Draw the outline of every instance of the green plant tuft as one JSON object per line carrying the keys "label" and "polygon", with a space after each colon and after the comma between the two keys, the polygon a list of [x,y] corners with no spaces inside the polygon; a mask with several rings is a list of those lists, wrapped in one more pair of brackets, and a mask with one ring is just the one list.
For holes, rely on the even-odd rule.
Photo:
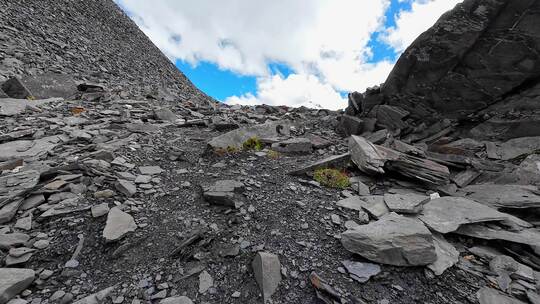
{"label": "green plant tuft", "polygon": [[345,173],[335,169],[319,169],[314,172],[314,180],[318,182],[322,185],[328,187],[342,189],[346,188],[350,186],[350,182],[349,177]]}
{"label": "green plant tuft", "polygon": [[263,149],[263,144],[259,138],[257,137],[251,137],[242,144],[244,150],[252,150],[259,151]]}
{"label": "green plant tuft", "polygon": [[267,153],[267,156],[272,159],[277,159],[282,155],[278,152],[273,150],[269,150]]}

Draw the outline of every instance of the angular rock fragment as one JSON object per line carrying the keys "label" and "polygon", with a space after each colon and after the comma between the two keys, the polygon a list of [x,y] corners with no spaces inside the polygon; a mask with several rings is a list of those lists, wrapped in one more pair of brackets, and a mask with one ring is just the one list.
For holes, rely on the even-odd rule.
{"label": "angular rock fragment", "polygon": [[477,298],[480,304],[526,304],[526,303],[516,299],[508,296],[494,289],[488,287],[484,287],[477,292]]}
{"label": "angular rock fragment", "polygon": [[13,218],[17,212],[23,200],[21,199],[17,199],[7,204],[0,208],[0,224],[2,224],[10,222]]}
{"label": "angular rock fragment", "polygon": [[464,193],[466,197],[474,200],[493,208],[508,208],[512,209],[529,208],[535,208],[540,207],[540,196],[537,191],[537,187],[528,185],[511,185],[489,184],[478,184],[476,185],[472,185],[462,188],[461,192]]}
{"label": "angular rock fragment", "polygon": [[26,112],[28,108],[33,108],[37,106],[61,100],[57,98],[52,98],[41,100],[32,100],[32,101],[24,99],[20,99],[2,98],[0,101],[0,116],[13,116],[20,115]]}
{"label": "angular rock fragment", "polygon": [[115,182],[115,187],[118,191],[122,193],[128,197],[130,197],[136,194],[137,193],[137,189],[135,185],[131,182],[127,180],[122,179],[118,179],[116,183]]}
{"label": "angular rock fragment", "polygon": [[203,294],[207,292],[214,284],[214,281],[211,275],[206,271],[202,271],[199,275],[199,293]]}
{"label": "angular rock fragment", "polygon": [[66,199],[57,204],[54,205],[40,215],[40,218],[44,218],[77,212],[78,212],[90,209],[90,204],[89,206],[87,201],[81,196],[77,196],[72,198]]}
{"label": "angular rock fragment", "polygon": [[5,161],[9,160],[18,159],[33,160],[47,154],[47,153],[60,144],[60,136],[50,136],[34,140],[23,140],[13,141],[8,143],[0,144],[0,161]]}
{"label": "angular rock fragment", "polygon": [[376,264],[359,262],[351,261],[347,260],[342,262],[342,264],[348,272],[351,278],[361,283],[365,283],[373,276],[377,275],[381,270],[380,266]]}
{"label": "angular rock fragment", "polygon": [[436,261],[426,266],[432,270],[435,275],[439,275],[443,274],[445,270],[451,267],[457,263],[459,259],[459,253],[454,246],[447,241],[443,236],[437,233],[433,234],[435,249],[437,257]]}
{"label": "angular rock fragment", "polygon": [[497,210],[468,199],[457,197],[443,197],[432,200],[425,205],[419,217],[426,225],[437,232],[445,234],[457,230],[461,225],[474,223],[494,221],[503,221],[513,219],[513,217],[507,214],[499,212]]}
{"label": "angular rock fragment", "polygon": [[462,188],[468,185],[477,178],[481,173],[478,171],[473,169],[469,169],[455,175],[452,179],[452,180],[458,187]]}
{"label": "angular rock fragment", "polygon": [[490,147],[489,157],[495,159],[508,160],[516,158],[522,155],[527,155],[532,154],[536,151],[540,150],[540,136],[535,137],[523,137],[511,139],[501,144],[496,144]]}
{"label": "angular rock fragment", "polygon": [[388,194],[384,194],[384,201],[388,207],[389,210],[398,213],[415,214],[419,213],[422,209],[424,204],[430,201],[430,197],[429,196],[414,194],[413,193],[407,194],[390,194],[386,193]]}
{"label": "angular rock fragment", "polygon": [[154,175],[162,173],[164,171],[158,166],[143,166],[138,168],[141,175]]}
{"label": "angular rock fragment", "polygon": [[0,176],[0,207],[12,201],[15,197],[22,196],[28,191],[32,189],[38,184],[39,178],[39,172],[33,170],[24,171],[15,173],[10,173]]}
{"label": "angular rock fragment", "polygon": [[109,211],[107,219],[106,225],[103,231],[103,236],[107,242],[117,241],[123,237],[128,233],[136,230],[137,226],[132,216],[124,212],[117,207],[114,207]]}
{"label": "angular rock fragment", "polygon": [[252,263],[255,278],[263,296],[263,302],[266,303],[276,291],[278,287],[281,280],[281,265],[278,256],[274,254],[266,252],[258,252],[255,257]]}
{"label": "angular rock fragment", "polygon": [[91,207],[91,211],[92,217],[97,218],[109,213],[110,209],[107,203],[101,203],[103,204],[96,205]]}
{"label": "angular rock fragment", "polygon": [[306,138],[295,138],[283,141],[272,144],[272,150],[283,153],[306,153],[311,152],[313,148],[310,140]]}
{"label": "angular rock fragment", "polygon": [[104,303],[105,299],[110,296],[110,294],[114,291],[116,287],[115,286],[111,286],[98,292],[76,301],[72,304],[99,304]]}
{"label": "angular rock fragment", "polygon": [[523,229],[519,231],[509,231],[504,229],[492,227],[488,227],[480,224],[472,224],[468,225],[462,225],[455,233],[481,239],[492,240],[503,240],[505,241],[519,243],[531,246],[540,246],[540,234],[537,230],[533,229]]}
{"label": "angular rock fragment", "polygon": [[35,277],[35,271],[30,269],[10,268],[0,268],[0,304],[4,304],[21,292],[27,288],[33,281]]}
{"label": "angular rock fragment", "polygon": [[352,196],[352,197],[341,200],[336,203],[337,206],[349,209],[360,211],[365,211],[374,218],[377,219],[389,213],[389,210],[384,201],[384,196],[361,196],[363,197],[356,196]]}
{"label": "angular rock fragment", "polygon": [[215,150],[222,149],[226,149],[231,147],[239,149],[242,148],[243,143],[249,139],[254,137],[261,138],[274,138],[278,137],[289,136],[290,134],[291,123],[286,121],[272,121],[264,124],[240,128],[226,133],[214,138],[208,142],[209,147]]}
{"label": "angular rock fragment", "polygon": [[9,234],[0,234],[0,249],[8,250],[13,247],[22,245],[26,243],[30,238],[30,236],[26,234],[20,233],[11,233]]}
{"label": "angular rock fragment", "polygon": [[185,296],[181,296],[179,297],[171,297],[163,299],[158,303],[160,304],[193,304],[193,301],[189,298]]}
{"label": "angular rock fragment", "polygon": [[159,120],[173,122],[175,122],[178,118],[170,109],[166,108],[158,108],[160,109],[155,109],[153,112],[155,118]]}
{"label": "angular rock fragment", "polygon": [[232,180],[221,180],[216,182],[212,186],[205,188],[203,196],[205,200],[212,204],[228,206],[236,207],[236,201],[235,199],[236,195],[241,193],[246,189],[243,183],[238,181]]}
{"label": "angular rock fragment", "polygon": [[386,159],[380,154],[375,146],[362,137],[352,135],[349,139],[349,151],[351,155],[351,160],[357,165],[360,170],[365,172],[369,174],[384,174],[384,167]]}
{"label": "angular rock fragment", "polygon": [[340,122],[339,129],[345,136],[346,137],[353,135],[359,135],[363,133],[365,128],[365,122],[361,119],[357,117],[348,115],[344,115],[340,117]]}
{"label": "angular rock fragment", "polygon": [[311,173],[319,169],[328,168],[339,168],[346,167],[349,162],[350,162],[351,158],[350,153],[345,154],[337,155],[326,158],[304,167],[297,169],[288,173],[291,175],[302,175],[307,173]]}
{"label": "angular rock fragment", "polygon": [[25,86],[19,78],[17,78],[13,77],[3,83],[1,87],[5,94],[12,98],[21,99],[33,98],[32,92]]}
{"label": "angular rock fragment", "polygon": [[380,263],[398,266],[410,266],[427,265],[435,262],[437,258],[432,235],[422,222],[415,219],[404,217],[394,213],[390,213],[377,221],[366,225],[358,226],[353,229],[348,230],[341,235],[341,242],[348,251],[358,254],[369,260]]}

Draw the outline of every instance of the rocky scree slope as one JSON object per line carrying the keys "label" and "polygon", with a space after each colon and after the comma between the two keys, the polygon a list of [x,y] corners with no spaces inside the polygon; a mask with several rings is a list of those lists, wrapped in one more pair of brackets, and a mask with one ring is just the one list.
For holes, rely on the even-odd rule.
{"label": "rocky scree slope", "polygon": [[[67,0],[54,1],[26,0],[6,0],[0,2],[0,81],[4,81],[11,77],[28,77],[27,82],[33,82],[33,76],[44,75],[35,82],[51,81],[51,74],[56,76],[56,81],[68,86],[73,80],[99,82],[112,88],[122,88],[132,95],[150,95],[154,98],[207,104],[213,100],[201,92],[179,71],[112,0],[91,0],[87,1]],[[67,96],[51,96],[50,91],[48,96],[34,96],[38,98],[61,97]],[[56,74],[67,75],[62,78]],[[57,92],[51,95],[62,95]]]}
{"label": "rocky scree slope", "polygon": [[[351,104],[346,113],[300,108],[260,106],[244,107],[198,102],[195,94],[187,98],[160,90],[147,91],[134,75],[92,74],[102,61],[89,57],[84,48],[72,49],[73,57],[90,62],[83,65],[35,64],[45,71],[71,71],[63,75],[46,73],[38,77],[7,78],[0,86],[0,304],[137,303],[185,304],[196,303],[517,303],[538,303],[539,274],[540,138],[523,136],[518,129],[501,128],[493,141],[471,138],[465,127],[484,125],[497,115],[524,128],[523,118],[534,120],[535,94],[520,99],[535,86],[534,78],[511,90],[504,102],[489,101],[498,110],[492,113],[475,104],[478,100],[468,96],[473,115],[460,116],[440,108],[419,91],[435,91],[438,85],[392,86],[394,74],[408,80],[421,79],[413,70],[399,68],[408,57],[402,57],[385,86],[350,95]],[[469,22],[480,22],[487,30],[498,20],[519,17],[516,27],[536,12],[536,1],[465,1],[416,41],[410,49],[421,49],[421,57],[434,63],[427,71],[436,71],[439,46],[424,47],[431,44],[462,48],[453,32],[479,31]],[[31,45],[34,38],[13,26],[3,26],[2,60],[7,76],[36,74],[34,63],[44,60],[29,48],[5,42],[16,40],[22,46]],[[43,4],[29,1],[28,11],[9,2],[10,10],[31,16]],[[99,2],[65,2],[75,8],[90,7]],[[456,73],[446,66],[441,74]],[[100,38],[93,30],[85,37]],[[506,8],[520,8],[509,15]],[[476,36],[489,38],[484,30]],[[337,176],[340,182],[327,182]],[[500,34],[509,35],[503,26]]]}

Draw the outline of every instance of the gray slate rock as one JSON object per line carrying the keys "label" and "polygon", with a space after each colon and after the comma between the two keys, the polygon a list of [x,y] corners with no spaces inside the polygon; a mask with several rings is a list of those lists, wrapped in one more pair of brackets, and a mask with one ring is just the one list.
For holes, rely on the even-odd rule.
{"label": "gray slate rock", "polygon": [[255,278],[263,296],[264,304],[268,301],[277,289],[281,280],[281,265],[278,256],[274,254],[266,252],[258,252],[255,257],[252,263]]}
{"label": "gray slate rock", "polygon": [[358,254],[369,260],[380,263],[399,266],[410,266],[427,265],[435,262],[437,258],[432,234],[424,225],[421,221],[414,219],[401,216],[395,213],[391,213],[384,216],[378,221],[365,225],[355,227],[354,229],[348,230],[341,235],[341,242],[348,251]]}
{"label": "gray slate rock", "polygon": [[12,233],[8,234],[0,234],[0,249],[8,250],[12,247],[23,245],[25,243],[30,239],[29,235],[21,233]]}
{"label": "gray slate rock", "polygon": [[516,299],[508,296],[494,289],[488,287],[484,287],[477,292],[477,298],[480,304],[526,304],[526,303]]}
{"label": "gray slate rock", "polygon": [[193,304],[193,301],[189,298],[185,296],[181,296],[179,297],[171,297],[163,299],[158,303],[160,304]]}
{"label": "gray slate rock", "polygon": [[365,138],[353,135],[349,139],[349,150],[351,157],[352,162],[356,164],[360,170],[368,174],[384,174],[384,167],[386,160],[378,151],[376,147],[370,142],[365,139]]}
{"label": "gray slate rock", "polygon": [[436,231],[444,234],[452,232],[458,229],[461,225],[474,223],[494,221],[504,221],[512,218],[510,215],[503,213],[489,207],[468,199],[457,197],[443,197],[432,200],[425,205],[419,217],[427,226]]}
{"label": "gray slate rock", "polygon": [[468,198],[472,199],[493,208],[510,208],[514,209],[527,208],[535,208],[540,207],[540,195],[537,194],[537,187],[529,185],[512,185],[490,184],[479,184],[475,185],[470,185],[462,189],[462,193]]}
{"label": "gray slate rock", "polygon": [[132,232],[136,230],[137,226],[132,216],[124,212],[117,207],[114,207],[109,211],[107,219],[106,225],[103,231],[103,237],[109,242],[118,240],[125,236],[127,233]]}
{"label": "gray slate rock", "polygon": [[537,230],[533,229],[523,229],[519,231],[510,231],[502,229],[498,229],[490,227],[485,226],[481,224],[471,224],[469,225],[462,225],[455,233],[472,237],[488,240],[503,240],[505,241],[519,243],[531,246],[540,246],[540,234]]}
{"label": "gray slate rock", "polygon": [[447,241],[444,236],[437,233],[433,234],[435,249],[437,257],[436,261],[426,266],[435,273],[434,274],[438,276],[443,274],[445,270],[451,267],[457,263],[459,259],[459,253],[454,246]]}
{"label": "gray slate rock", "polygon": [[35,277],[35,271],[30,269],[8,268],[0,268],[0,304],[4,304],[21,292],[27,288],[33,281]]}
{"label": "gray slate rock", "polygon": [[290,136],[290,131],[291,123],[287,121],[273,121],[262,124],[253,126],[244,127],[230,131],[214,138],[208,142],[208,146],[214,150],[221,149],[226,149],[230,147],[241,148],[244,142],[253,137],[262,138],[273,138],[286,136]]}
{"label": "gray slate rock", "polygon": [[272,144],[272,150],[283,153],[307,153],[312,152],[313,148],[310,140],[306,138],[295,138],[283,141]]}
{"label": "gray slate rock", "polygon": [[115,184],[115,188],[120,192],[127,196],[127,197],[131,197],[137,193],[137,189],[135,185],[130,181],[122,179],[118,179],[118,180]]}
{"label": "gray slate rock", "polygon": [[348,272],[351,278],[361,283],[367,282],[371,277],[376,275],[382,271],[379,265],[371,263],[358,262],[346,260],[342,262],[342,264]]}
{"label": "gray slate rock", "polygon": [[203,196],[205,200],[211,204],[227,206],[236,207],[237,202],[236,199],[236,194],[242,193],[245,189],[245,185],[241,182],[233,180],[219,180],[212,185],[204,189]]}
{"label": "gray slate rock", "polygon": [[390,212],[384,201],[384,196],[363,196],[361,197],[357,196],[353,196],[348,198],[341,200],[336,203],[337,206],[349,209],[360,211],[364,211],[374,218],[378,219]]}
{"label": "gray slate rock", "polygon": [[398,213],[415,214],[419,213],[422,209],[424,204],[425,204],[431,200],[429,196],[414,194],[415,193],[405,194],[388,194],[384,194],[384,201],[388,207],[389,210]]}

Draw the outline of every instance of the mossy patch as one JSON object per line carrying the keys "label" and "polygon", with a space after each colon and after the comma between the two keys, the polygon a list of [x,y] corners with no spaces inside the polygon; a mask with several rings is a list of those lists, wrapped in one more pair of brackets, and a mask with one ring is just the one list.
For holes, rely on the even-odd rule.
{"label": "mossy patch", "polygon": [[244,150],[250,150],[259,151],[263,149],[263,144],[259,138],[257,137],[252,137],[250,138],[244,142],[242,146]]}
{"label": "mossy patch", "polygon": [[273,150],[269,150],[267,153],[267,156],[272,159],[277,159],[282,155],[278,152]]}
{"label": "mossy patch", "polygon": [[322,185],[328,187],[334,188],[341,189],[347,188],[350,184],[349,176],[343,172],[336,169],[319,169],[314,172],[314,180],[318,182]]}

